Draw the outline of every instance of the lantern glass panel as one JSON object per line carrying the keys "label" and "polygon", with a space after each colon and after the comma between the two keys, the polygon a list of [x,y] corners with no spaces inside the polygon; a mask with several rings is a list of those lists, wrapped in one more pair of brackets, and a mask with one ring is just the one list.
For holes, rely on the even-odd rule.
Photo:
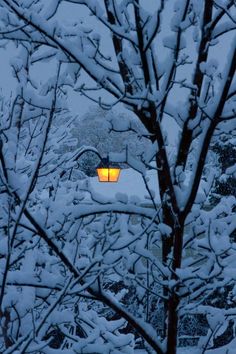
{"label": "lantern glass panel", "polygon": [[119,168],[109,168],[109,182],[117,182],[119,178],[120,170]]}
{"label": "lantern glass panel", "polygon": [[97,168],[98,178],[100,182],[108,182],[109,180],[109,172],[108,168]]}

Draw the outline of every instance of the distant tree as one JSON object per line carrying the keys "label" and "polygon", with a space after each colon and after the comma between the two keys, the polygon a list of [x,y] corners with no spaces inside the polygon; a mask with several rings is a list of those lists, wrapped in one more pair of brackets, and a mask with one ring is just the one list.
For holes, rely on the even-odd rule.
{"label": "distant tree", "polygon": [[236,149],[235,144],[228,139],[229,141],[214,143],[213,150],[216,154],[220,166],[221,174],[217,180],[216,180],[213,197],[215,200],[215,202],[219,201],[222,196],[236,195]]}
{"label": "distant tree", "polygon": [[[112,152],[121,152],[127,149],[136,159],[141,159],[145,151],[151,143],[145,136],[145,130],[140,123],[131,118],[126,114],[116,113],[112,110],[107,111],[99,107],[91,107],[88,113],[78,119],[74,120],[70,133],[74,139],[77,139],[77,145],[73,147],[67,147],[65,144],[60,147],[60,152],[69,150],[71,151],[76,148],[84,146],[91,146],[96,148],[100,154],[100,155],[105,157]],[[78,166],[87,176],[96,176],[96,167],[100,161],[98,157],[93,152],[88,152],[78,160]],[[127,167],[127,164],[120,164],[121,167]],[[123,129],[121,126],[120,122],[123,122]]]}

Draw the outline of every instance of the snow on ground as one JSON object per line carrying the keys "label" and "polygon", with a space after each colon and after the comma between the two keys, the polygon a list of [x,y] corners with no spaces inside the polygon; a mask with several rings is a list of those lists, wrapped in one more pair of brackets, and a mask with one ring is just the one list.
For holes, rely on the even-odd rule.
{"label": "snow on ground", "polygon": [[198,348],[196,347],[181,347],[183,348],[178,348],[177,353],[178,354],[197,354],[198,350]]}
{"label": "snow on ground", "polygon": [[[140,199],[141,203],[145,203],[150,204],[152,203],[148,192],[141,174],[135,170],[131,168],[127,169],[123,169],[121,170],[119,179],[117,183],[98,182],[98,177],[91,177],[90,180],[92,188],[99,194],[108,198],[114,198],[117,193],[122,193],[126,194],[129,198],[134,195]],[[147,170],[145,179],[149,189],[155,193],[155,200],[156,204],[160,204],[160,199],[158,181],[156,170]],[[184,184],[185,186],[189,186],[190,181],[191,177],[191,172],[186,173],[186,178]],[[200,184],[198,195],[199,198],[203,193],[203,189]]]}
{"label": "snow on ground", "polygon": [[[217,348],[211,349],[213,350],[207,350],[206,354],[235,354],[236,352],[236,339],[235,339],[228,345]],[[177,354],[199,354],[199,348],[189,346],[191,347],[182,347],[177,349]],[[135,354],[146,354],[148,353],[144,350],[138,349],[139,350],[135,350]]]}
{"label": "snow on ground", "polygon": [[[178,354],[197,354],[197,352],[198,348],[196,347],[180,347],[182,348],[178,348],[177,353]],[[136,351],[135,349],[135,354],[147,354],[147,352],[145,350],[141,349],[137,349]]]}
{"label": "snow on ground", "polygon": [[[99,182],[97,177],[90,178],[93,189],[98,193],[112,198],[115,197],[116,193],[122,193],[127,194],[129,198],[133,195],[139,197],[142,202],[148,201],[148,193],[145,187],[145,183],[140,173],[132,169],[125,169],[121,170],[119,179],[117,183],[113,183]],[[158,184],[156,170],[151,170],[147,172],[146,178],[149,188],[155,192],[155,202],[157,203],[160,201]],[[149,203],[151,203],[150,198],[149,199]]]}

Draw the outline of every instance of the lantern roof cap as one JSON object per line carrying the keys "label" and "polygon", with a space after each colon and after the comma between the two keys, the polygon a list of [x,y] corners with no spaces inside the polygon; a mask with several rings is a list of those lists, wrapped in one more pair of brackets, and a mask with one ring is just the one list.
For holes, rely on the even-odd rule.
{"label": "lantern roof cap", "polygon": [[97,168],[117,168],[121,169],[120,168],[119,164],[115,162],[111,162],[109,159],[109,157],[103,157],[98,165]]}

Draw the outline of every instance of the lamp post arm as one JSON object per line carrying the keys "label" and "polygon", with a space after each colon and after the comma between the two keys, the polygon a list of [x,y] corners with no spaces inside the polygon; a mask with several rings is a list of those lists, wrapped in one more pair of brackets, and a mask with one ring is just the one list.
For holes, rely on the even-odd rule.
{"label": "lamp post arm", "polygon": [[[82,146],[73,158],[72,161],[74,161],[74,162],[78,160],[84,153],[88,152],[92,152],[98,156],[101,161],[102,161],[102,156],[101,156],[96,148],[89,146]],[[64,174],[68,171],[64,170],[60,173],[60,178],[64,176]]]}
{"label": "lamp post arm", "polygon": [[92,152],[96,154],[99,158],[101,160],[102,160],[102,156],[101,156],[96,148],[89,146],[82,146],[79,150],[75,157],[74,156],[73,161],[77,161],[84,153],[88,152]]}

